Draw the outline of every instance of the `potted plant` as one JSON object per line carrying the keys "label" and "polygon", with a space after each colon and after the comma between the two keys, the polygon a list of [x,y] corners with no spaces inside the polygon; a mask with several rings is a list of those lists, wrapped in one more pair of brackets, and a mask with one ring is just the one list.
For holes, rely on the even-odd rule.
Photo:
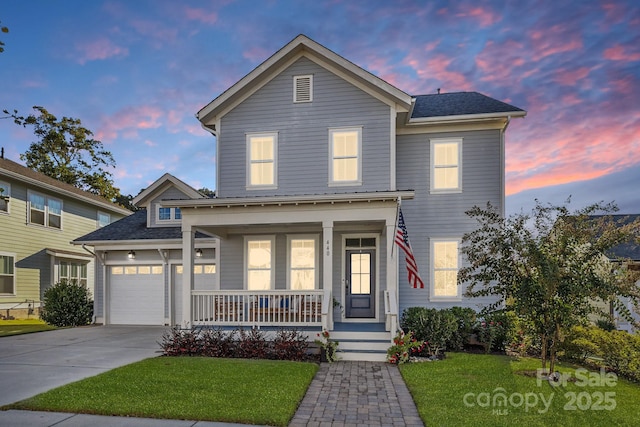
{"label": "potted plant", "polygon": [[338,360],[337,353],[337,349],[340,342],[330,339],[330,333],[326,330],[321,331],[323,332],[317,334],[318,338],[314,342],[319,346],[321,351],[320,354],[321,361],[331,363]]}

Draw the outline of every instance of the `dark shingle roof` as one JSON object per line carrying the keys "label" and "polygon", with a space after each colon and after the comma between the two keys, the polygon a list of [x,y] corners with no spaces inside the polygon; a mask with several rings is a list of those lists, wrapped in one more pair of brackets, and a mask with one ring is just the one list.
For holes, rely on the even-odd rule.
{"label": "dark shingle roof", "polygon": [[445,93],[415,96],[415,103],[411,118],[422,118],[448,116],[469,115],[497,113],[524,112],[522,109],[476,92],[457,92],[453,93]]}
{"label": "dark shingle roof", "polygon": [[[0,158],[0,175],[3,175],[2,170],[18,175],[26,179],[36,181],[44,186],[48,186],[56,191],[61,192],[71,193],[84,199],[88,202],[94,202],[104,207],[108,207],[120,213],[126,214],[128,211],[122,207],[100,196],[80,189],[71,185],[48,176],[42,173],[35,171],[8,159]],[[6,173],[4,175],[12,176]]]}
{"label": "dark shingle roof", "polygon": [[[81,243],[86,242],[109,241],[132,240],[175,239],[182,240],[181,226],[169,227],[147,227],[147,213],[144,208],[128,216],[74,240],[74,242]],[[196,238],[210,237],[197,231]]]}

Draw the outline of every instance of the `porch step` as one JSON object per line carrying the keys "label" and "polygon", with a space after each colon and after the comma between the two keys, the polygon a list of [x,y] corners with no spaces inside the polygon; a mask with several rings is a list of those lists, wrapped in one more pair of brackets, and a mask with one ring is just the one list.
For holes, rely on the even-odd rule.
{"label": "porch step", "polygon": [[330,338],[339,342],[338,355],[341,360],[360,361],[385,361],[387,349],[391,346],[391,332],[373,332],[351,331],[333,331]]}

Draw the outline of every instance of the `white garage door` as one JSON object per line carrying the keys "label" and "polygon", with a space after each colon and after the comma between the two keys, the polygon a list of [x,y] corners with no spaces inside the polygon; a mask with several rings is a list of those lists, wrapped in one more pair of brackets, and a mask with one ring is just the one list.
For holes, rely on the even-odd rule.
{"label": "white garage door", "polygon": [[[198,265],[194,265],[194,290],[214,290],[216,281],[216,264],[200,264]],[[175,265],[173,269],[173,303],[172,318],[173,324],[181,325],[182,315],[182,279],[183,269],[182,265]]]}
{"label": "white garage door", "polygon": [[164,307],[164,278],[162,266],[110,266],[110,298],[109,311],[111,324],[160,325],[165,324]]}

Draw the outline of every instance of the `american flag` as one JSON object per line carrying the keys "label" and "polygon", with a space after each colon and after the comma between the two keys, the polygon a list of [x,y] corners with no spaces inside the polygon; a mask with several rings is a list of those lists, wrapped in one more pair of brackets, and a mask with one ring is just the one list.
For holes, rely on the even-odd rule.
{"label": "american flag", "polygon": [[399,209],[398,217],[398,221],[395,239],[395,243],[405,252],[405,259],[409,282],[413,288],[424,288],[424,283],[420,277],[417,265],[410,243],[406,227],[401,209]]}

